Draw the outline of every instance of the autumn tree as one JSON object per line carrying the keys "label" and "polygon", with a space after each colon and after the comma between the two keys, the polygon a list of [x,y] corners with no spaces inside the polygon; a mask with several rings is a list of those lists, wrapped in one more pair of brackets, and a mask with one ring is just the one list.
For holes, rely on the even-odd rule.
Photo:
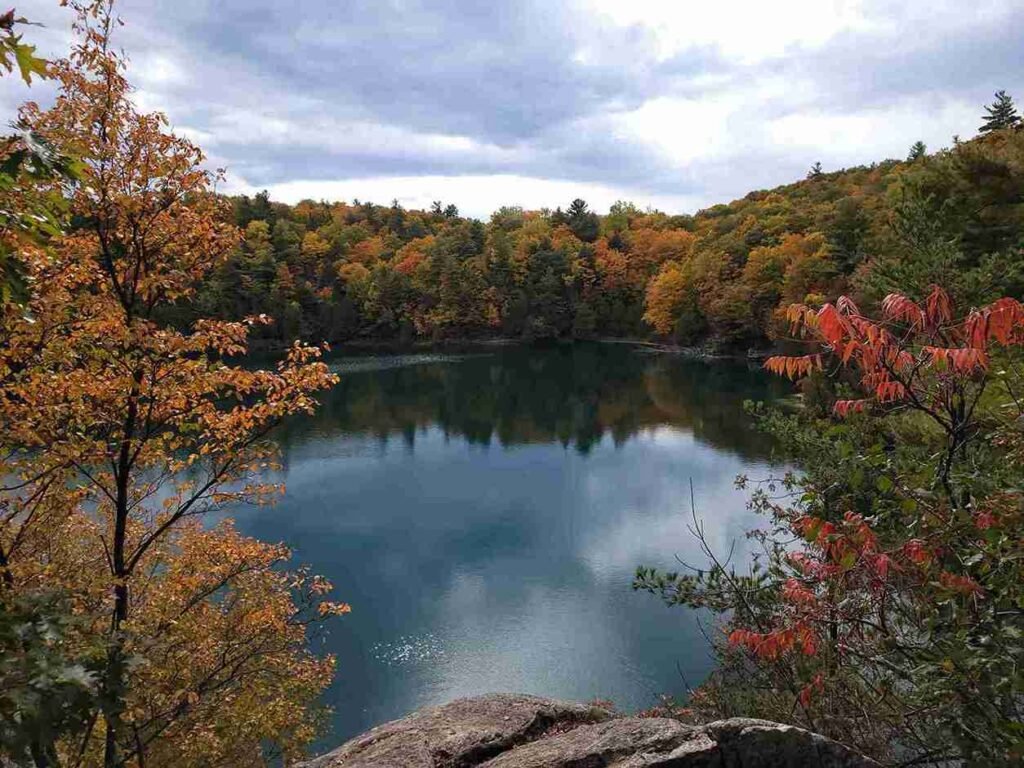
{"label": "autumn tree", "polygon": [[681,312],[686,304],[696,304],[696,295],[692,280],[684,267],[676,262],[669,262],[659,272],[647,289],[645,321],[651,325],[657,333],[667,336],[672,333]]}
{"label": "autumn tree", "polygon": [[641,280],[645,280],[655,273],[662,264],[670,260],[683,260],[692,254],[697,238],[687,230],[637,228],[629,234],[629,250],[631,261],[635,262]]}
{"label": "autumn tree", "polygon": [[[314,393],[334,383],[316,348],[294,344],[274,370],[247,370],[224,362],[245,352],[248,329],[263,318],[240,322],[200,321],[184,333],[163,320],[172,305],[193,299],[197,285],[222,263],[239,240],[237,231],[225,223],[225,202],[212,194],[200,149],[168,131],[163,115],[139,113],[132,102],[123,59],[112,48],[113,13],[110,2],[72,2],[77,40],[70,58],[52,65],[61,90],[50,111],[28,104],[22,116],[44,139],[77,158],[80,166],[78,183],[50,182],[66,199],[77,228],[54,239],[48,252],[36,247],[23,253],[32,293],[25,307],[4,306],[2,320],[5,343],[0,351],[0,434],[3,440],[0,557],[5,594],[52,581],[72,589],[78,611],[102,638],[103,652],[95,667],[100,703],[78,744],[58,741],[32,753],[38,765],[52,764],[55,755],[113,766],[143,763],[148,755],[171,754],[165,740],[203,708],[215,712],[251,683],[271,700],[288,701],[304,719],[313,696],[327,682],[320,661],[299,656],[291,617],[302,613],[287,582],[272,582],[281,551],[260,554],[259,546],[231,534],[215,539],[201,556],[191,544],[207,535],[192,525],[201,515],[245,502],[267,503],[281,490],[261,477],[274,463],[274,449],[266,435],[283,417],[315,408]],[[179,593],[178,623],[205,612],[205,623],[238,621],[263,642],[278,644],[282,668],[273,673],[260,651],[217,671],[217,659],[229,658],[238,630],[207,638],[210,665],[198,650],[199,635],[180,637],[196,651],[191,670],[177,660],[164,667],[157,652],[146,647],[148,616],[170,609],[164,601]],[[222,745],[203,764],[233,764],[231,755],[260,749],[260,742],[284,736],[268,727],[221,733]],[[158,670],[167,675],[167,700],[148,699],[139,686]],[[257,683],[291,673],[310,681],[304,689],[276,690]],[[345,610],[323,600],[325,584],[308,591],[314,617]],[[278,603],[236,612],[235,596]],[[217,580],[217,563],[245,562],[236,575]],[[191,558],[190,568],[213,582],[175,577]],[[260,573],[272,581],[250,590],[245,579]],[[214,675],[189,682],[185,671]],[[159,711],[139,707],[149,700]],[[150,591],[153,578],[165,585]],[[227,600],[208,602],[217,593]]]}
{"label": "autumn tree", "polygon": [[[671,603],[710,608],[727,616],[719,649],[724,667],[693,700],[707,714],[744,708],[752,714],[797,722],[840,738],[881,759],[935,765],[961,760],[974,764],[1010,764],[1024,755],[1020,731],[1023,684],[1017,670],[1024,655],[1019,528],[1024,509],[1021,491],[1019,361],[1024,339],[1024,306],[1010,297],[961,313],[943,289],[934,285],[920,303],[898,292],[886,296],[877,319],[863,313],[847,296],[816,309],[796,304],[789,312],[794,334],[813,345],[806,355],[772,357],[766,368],[799,380],[832,372],[841,381],[828,421],[768,414],[760,416],[800,460],[804,473],[780,479],[754,495],[753,505],[771,516],[773,527],[760,535],[766,551],[750,573],[741,573],[705,549],[712,562],[694,573],[663,573],[641,567],[635,586],[657,593]],[[793,492],[793,503],[780,502],[780,489]]]}
{"label": "autumn tree", "polygon": [[[76,733],[86,729],[90,712],[96,707],[98,688],[90,668],[103,651],[100,643],[69,643],[69,637],[84,625],[81,619],[73,615],[70,596],[58,583],[15,591],[5,547],[0,547],[0,757],[24,758],[41,764],[54,764],[54,734]],[[30,292],[27,256],[44,253],[50,240],[59,235],[66,220],[66,204],[59,192],[45,187],[56,179],[73,180],[76,165],[23,121],[17,122],[17,133],[2,140],[0,155],[0,313],[23,311]],[[33,24],[11,9],[0,17],[0,68],[8,74],[16,70],[28,86],[34,78],[48,78],[47,62],[35,56],[35,47],[25,42],[15,29]],[[0,500],[0,531],[11,510]],[[0,373],[0,387],[8,378]]]}

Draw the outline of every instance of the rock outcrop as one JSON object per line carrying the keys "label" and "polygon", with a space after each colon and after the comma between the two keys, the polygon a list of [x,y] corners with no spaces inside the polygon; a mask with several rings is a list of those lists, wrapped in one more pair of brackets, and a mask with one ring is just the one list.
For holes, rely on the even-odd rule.
{"label": "rock outcrop", "polygon": [[760,720],[731,719],[694,727],[666,718],[621,717],[599,707],[524,695],[498,694],[458,700],[376,727],[331,752],[304,764],[302,768],[719,768],[766,768],[778,766],[811,766],[817,768],[878,768],[876,763],[835,742],[801,729]]}

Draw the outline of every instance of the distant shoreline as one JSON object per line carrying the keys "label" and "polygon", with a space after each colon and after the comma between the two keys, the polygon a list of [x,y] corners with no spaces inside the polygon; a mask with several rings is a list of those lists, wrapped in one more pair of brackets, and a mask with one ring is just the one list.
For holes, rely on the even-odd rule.
{"label": "distant shoreline", "polygon": [[[332,353],[343,353],[347,351],[363,354],[420,352],[429,351],[459,351],[535,345],[540,346],[560,346],[584,343],[617,344],[638,347],[654,352],[701,360],[762,360],[772,354],[771,349],[756,349],[725,351],[705,346],[683,346],[646,339],[604,337],[573,339],[538,339],[534,340],[504,337],[456,337],[438,340],[418,339],[408,341],[373,339],[355,339],[331,345]],[[268,342],[256,340],[250,344],[250,353],[272,353],[285,351],[289,345],[279,342]]]}

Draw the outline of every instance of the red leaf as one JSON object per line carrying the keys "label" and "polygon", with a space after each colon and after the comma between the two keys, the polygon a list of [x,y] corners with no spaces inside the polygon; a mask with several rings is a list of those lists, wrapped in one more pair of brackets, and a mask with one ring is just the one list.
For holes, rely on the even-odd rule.
{"label": "red leaf", "polygon": [[977,370],[983,370],[987,368],[988,362],[987,354],[981,349],[975,347],[949,348],[926,346],[921,350],[931,358],[931,365],[940,369],[948,366],[953,372],[969,374]]}
{"label": "red leaf", "polygon": [[834,404],[833,409],[834,414],[840,418],[844,418],[852,412],[863,412],[871,401],[863,400],[839,400]]}
{"label": "red leaf", "polygon": [[817,314],[818,325],[822,336],[828,344],[834,348],[838,348],[844,336],[847,332],[843,319],[835,307],[831,303],[827,303],[820,308]]}
{"label": "red leaf", "polygon": [[987,307],[985,311],[988,317],[988,334],[990,338],[995,338],[1002,346],[1014,342],[1014,331],[1020,332],[1024,323],[1024,307],[1016,300],[1008,297],[997,300]]}
{"label": "red leaf", "polygon": [[837,308],[841,313],[849,315],[859,315],[860,313],[859,309],[852,299],[849,297],[844,295],[839,297],[837,301]]}
{"label": "red leaf", "polygon": [[884,580],[886,579],[890,568],[892,565],[891,559],[887,555],[881,554],[874,558],[873,567],[879,579]]}
{"label": "red leaf", "polygon": [[891,293],[885,297],[882,303],[883,315],[888,319],[908,323],[913,328],[921,327],[924,323],[925,314],[919,305],[904,295],[896,293]]}
{"label": "red leaf", "polygon": [[919,565],[925,565],[931,562],[933,558],[933,553],[925,544],[921,539],[912,539],[904,545],[903,550],[907,557],[913,562]]}
{"label": "red leaf", "polygon": [[949,297],[943,289],[937,285],[933,285],[931,292],[926,301],[926,315],[929,325],[934,328],[949,322],[952,318],[952,306]]}
{"label": "red leaf", "polygon": [[969,577],[950,573],[943,570],[939,577],[940,584],[947,589],[957,592],[964,595],[983,594],[984,590],[979,584]]}

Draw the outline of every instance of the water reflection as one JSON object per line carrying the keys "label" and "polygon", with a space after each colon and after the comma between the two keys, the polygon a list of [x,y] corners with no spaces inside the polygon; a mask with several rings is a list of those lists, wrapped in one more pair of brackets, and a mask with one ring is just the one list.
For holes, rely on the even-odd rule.
{"label": "water reflection", "polygon": [[614,344],[578,344],[541,350],[525,347],[503,348],[491,353],[343,359],[334,361],[331,368],[343,378],[314,420],[296,421],[279,436],[284,446],[309,439],[309,435],[362,434],[380,437],[399,436],[413,447],[418,430],[435,426],[472,444],[509,446],[530,443],[558,443],[586,455],[606,434],[618,445],[647,427],[669,425],[686,429],[703,442],[753,456],[763,454],[767,445],[762,436],[752,432],[736,409],[744,397],[768,398],[779,391],[778,385],[744,363],[729,362],[704,363]]}
{"label": "water reflection", "polygon": [[490,354],[440,359],[338,360],[344,378],[315,418],[297,420],[280,431],[288,495],[275,509],[241,511],[238,524],[253,536],[290,543],[299,558],[332,579],[355,612],[337,624],[328,645],[339,657],[339,677],[328,696],[337,713],[330,744],[413,708],[465,695],[506,689],[582,699],[608,696],[627,709],[651,705],[657,693],[681,690],[680,672],[695,683],[709,671],[710,660],[694,616],[631,593],[628,587],[636,564],[670,564],[674,555],[698,559],[695,544],[686,531],[690,477],[713,545],[724,550],[752,524],[742,496],[731,487],[737,473],[763,473],[769,447],[742,416],[743,399],[770,399],[774,394],[765,376],[742,365],[686,361],[614,345],[589,345],[541,350],[503,349]]}

